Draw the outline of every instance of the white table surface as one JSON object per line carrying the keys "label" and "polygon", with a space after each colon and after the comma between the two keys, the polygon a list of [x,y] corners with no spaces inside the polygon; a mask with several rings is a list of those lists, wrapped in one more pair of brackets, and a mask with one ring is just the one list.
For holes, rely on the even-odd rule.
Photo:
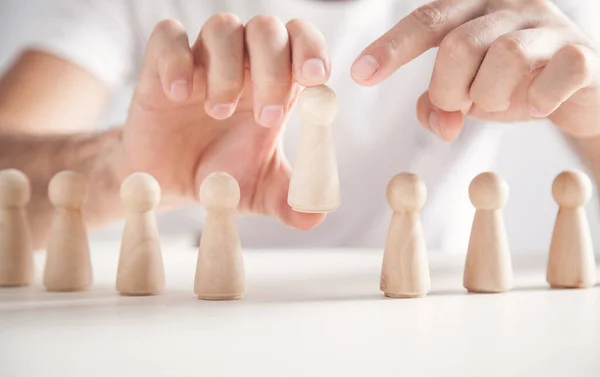
{"label": "white table surface", "polygon": [[[507,294],[487,295],[467,294],[461,287],[463,258],[430,253],[433,290],[427,298],[407,300],[387,299],[378,291],[381,250],[245,250],[248,291],[243,301],[209,302],[196,299],[192,291],[196,257],[194,249],[174,246],[163,248],[168,287],[163,295],[151,297],[121,297],[114,292],[118,244],[92,244],[95,283],[92,291],[75,293],[48,293],[42,290],[39,277],[33,288],[0,289],[0,377],[40,376],[80,377],[145,376],[258,376],[262,377],[357,376],[528,376],[600,376],[600,288],[581,290],[549,290],[544,281],[545,257],[513,257],[515,268],[515,289]],[[41,270],[43,258],[37,257],[37,269]]]}

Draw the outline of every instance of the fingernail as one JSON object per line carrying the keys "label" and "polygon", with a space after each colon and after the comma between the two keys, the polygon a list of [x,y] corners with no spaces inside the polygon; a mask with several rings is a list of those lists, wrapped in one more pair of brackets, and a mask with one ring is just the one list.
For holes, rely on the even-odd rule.
{"label": "fingernail", "polygon": [[171,83],[170,90],[170,96],[173,101],[180,102],[185,101],[189,96],[189,86],[187,80],[178,80],[180,81],[175,81]]}
{"label": "fingernail", "polygon": [[260,114],[259,118],[259,122],[262,126],[267,127],[272,127],[278,125],[281,120],[282,116],[283,116],[284,110],[282,105],[269,105],[263,107]]}
{"label": "fingernail", "polygon": [[228,103],[224,104],[216,104],[210,107],[210,114],[213,118],[220,119],[225,119],[232,115],[233,111],[234,111],[235,105],[234,103]]}
{"label": "fingernail", "polygon": [[430,130],[434,133],[439,137],[442,138],[439,122],[439,116],[436,111],[432,111],[429,115],[429,122]]}
{"label": "fingernail", "polygon": [[324,63],[322,59],[315,58],[311,58],[304,62],[302,66],[302,77],[307,80],[311,81],[315,81],[324,80],[326,76],[326,72]]}
{"label": "fingernail", "polygon": [[547,116],[545,115],[547,114],[543,113],[536,108],[531,105],[528,105],[528,110],[530,115],[537,118],[543,118]]}
{"label": "fingernail", "polygon": [[378,70],[379,66],[376,60],[373,56],[369,55],[363,56],[357,61],[353,64],[351,71],[352,76],[359,79],[367,79],[373,76]]}

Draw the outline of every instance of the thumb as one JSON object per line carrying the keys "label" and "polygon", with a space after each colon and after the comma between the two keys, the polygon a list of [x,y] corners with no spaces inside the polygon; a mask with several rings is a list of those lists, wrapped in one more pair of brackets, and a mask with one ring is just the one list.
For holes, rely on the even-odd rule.
{"label": "thumb", "polygon": [[287,200],[291,174],[291,170],[288,162],[280,153],[276,152],[270,165],[265,173],[264,178],[261,184],[263,188],[258,187],[262,201],[261,206],[265,213],[276,217],[283,223],[288,226],[299,229],[307,230],[315,227],[325,219],[325,214],[296,212],[288,205]]}
{"label": "thumb", "polygon": [[429,97],[429,92],[425,92],[419,99],[417,103],[417,116],[422,126],[435,134],[445,141],[452,141],[456,139],[462,130],[464,123],[464,115],[461,111],[453,112],[447,112],[436,107],[431,101]]}

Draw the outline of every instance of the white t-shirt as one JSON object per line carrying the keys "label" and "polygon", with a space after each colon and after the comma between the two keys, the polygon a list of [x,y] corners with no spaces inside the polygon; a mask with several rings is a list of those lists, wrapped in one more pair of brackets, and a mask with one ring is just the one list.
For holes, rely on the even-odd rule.
{"label": "white t-shirt", "polygon": [[[159,1],[135,0],[69,0],[35,1],[12,1],[5,6],[14,15],[8,38],[13,45],[4,50],[33,47],[49,51],[77,63],[109,84],[116,94],[134,85],[144,52],[145,44],[155,24],[164,18],[176,18],[182,22],[193,41],[205,21],[215,12],[232,12],[245,21],[258,14],[275,14],[284,21],[295,18],[310,20],[322,31],[328,43],[332,59],[332,75],[328,84],[338,93],[340,113],[332,127],[338,156],[341,186],[342,204],[339,210],[329,215],[323,224],[311,231],[300,231],[286,228],[274,219],[260,216],[247,216],[239,219],[241,238],[246,247],[286,246],[290,247],[383,246],[391,212],[385,200],[385,188],[390,178],[400,171],[411,171],[421,176],[428,188],[428,200],[421,213],[428,246],[432,249],[462,252],[466,249],[473,212],[467,193],[468,184],[475,175],[489,168],[500,137],[501,127],[470,121],[456,143],[444,143],[422,128],[416,118],[415,104],[420,94],[427,89],[436,52],[431,51],[402,68],[378,87],[364,88],[353,82],[349,73],[351,63],[365,47],[415,8],[429,1],[425,0],[320,1],[314,0],[183,0]],[[201,208],[193,207],[164,215],[158,220],[162,235],[177,234],[199,235],[203,216]],[[598,2],[586,0],[556,1],[585,28],[594,22],[592,15],[597,14]],[[283,140],[285,153],[292,158],[299,133],[298,117],[294,112],[285,130]],[[127,101],[121,101],[111,121],[124,122]]]}

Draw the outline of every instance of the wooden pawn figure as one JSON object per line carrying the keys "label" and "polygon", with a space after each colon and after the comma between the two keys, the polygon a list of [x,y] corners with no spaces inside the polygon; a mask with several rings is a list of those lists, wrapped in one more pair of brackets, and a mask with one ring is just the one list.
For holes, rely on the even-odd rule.
{"label": "wooden pawn figure", "polygon": [[387,187],[387,202],[393,210],[393,213],[386,241],[381,275],[380,288],[386,296],[394,298],[412,298],[425,296],[431,287],[429,268],[425,242],[420,219],[419,212],[426,199],[426,187],[420,178],[416,175],[408,173],[402,173],[393,177]]}
{"label": "wooden pawn figure", "polygon": [[206,211],[206,219],[201,237],[198,256],[194,290],[198,298],[208,300],[233,300],[241,298],[245,292],[245,275],[243,258],[237,225],[235,219],[235,212],[240,200],[240,191],[237,181],[227,173],[218,172],[211,174],[205,178],[200,187],[200,200]]}
{"label": "wooden pawn figure", "polygon": [[499,175],[489,172],[481,174],[474,178],[469,187],[469,193],[470,199],[476,210],[471,232],[464,273],[463,285],[469,292],[478,293],[500,293],[511,289],[513,285],[513,276],[512,265],[508,241],[503,218],[503,208],[507,202],[509,191],[508,185]]}
{"label": "wooden pawn figure", "polygon": [[288,195],[288,203],[292,209],[298,212],[315,213],[323,213],[336,210],[340,204],[340,193],[337,160],[331,129],[331,125],[338,112],[337,98],[334,91],[324,85],[305,89],[299,97],[298,104],[302,125],[301,132],[295,155]]}
{"label": "wooden pawn figure", "polygon": [[154,211],[159,204],[161,192],[159,184],[151,175],[144,173],[134,173],[125,179],[121,185],[120,194],[121,200],[126,213],[124,231],[122,237],[116,284],[117,291],[123,295],[153,295],[162,293],[165,286],[165,279],[161,248]]}
{"label": "wooden pawn figure", "polygon": [[553,232],[549,253],[547,269],[547,281],[552,288],[585,288],[593,286],[596,282],[595,259],[588,221],[584,205],[590,200],[592,193],[592,185],[590,180],[583,172],[576,170],[562,172],[555,178],[552,188],[553,196],[559,207]]}
{"label": "wooden pawn figure", "polygon": [[30,285],[33,281],[33,253],[28,222],[26,216],[25,207],[30,200],[31,194],[29,179],[20,171],[13,169],[0,171],[0,286],[6,287]]}
{"label": "wooden pawn figure", "polygon": [[87,195],[87,184],[85,179],[82,175],[72,171],[62,171],[55,175],[51,180],[48,187],[49,199],[56,208],[48,244],[43,283],[48,291],[78,291],[88,289],[92,283],[92,270],[87,236],[82,212],[82,208]]}

